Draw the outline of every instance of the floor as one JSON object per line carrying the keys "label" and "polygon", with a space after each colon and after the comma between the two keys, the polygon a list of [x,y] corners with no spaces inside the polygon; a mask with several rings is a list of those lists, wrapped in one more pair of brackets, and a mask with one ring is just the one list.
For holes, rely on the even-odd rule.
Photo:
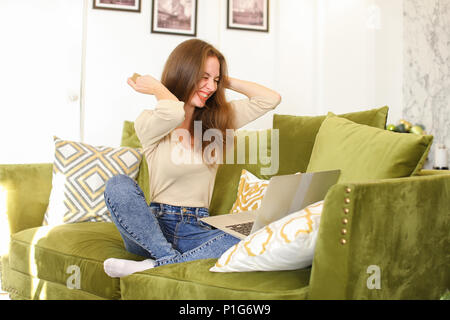
{"label": "floor", "polygon": [[0,292],[0,301],[3,300],[10,300],[8,294],[3,292]]}
{"label": "floor", "polygon": [[9,294],[1,290],[1,277],[0,279],[0,300],[10,300],[8,295]]}

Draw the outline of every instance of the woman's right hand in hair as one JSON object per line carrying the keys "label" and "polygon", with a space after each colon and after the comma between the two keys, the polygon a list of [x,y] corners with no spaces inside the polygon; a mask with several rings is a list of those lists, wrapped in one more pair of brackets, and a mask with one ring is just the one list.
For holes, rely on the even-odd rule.
{"label": "woman's right hand in hair", "polygon": [[145,75],[137,77],[135,82],[131,77],[126,81],[134,90],[140,93],[154,95],[158,101],[159,100],[165,99],[179,101],[160,81],[149,75]]}

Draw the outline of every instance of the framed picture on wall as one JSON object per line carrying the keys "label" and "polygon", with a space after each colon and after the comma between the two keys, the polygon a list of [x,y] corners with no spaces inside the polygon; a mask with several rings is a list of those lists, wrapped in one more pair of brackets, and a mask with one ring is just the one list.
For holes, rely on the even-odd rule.
{"label": "framed picture on wall", "polygon": [[173,34],[175,35],[196,36],[197,22],[197,0],[153,0],[151,31],[153,33]]}
{"label": "framed picture on wall", "polygon": [[268,32],[269,30],[269,0],[228,0],[227,9],[227,29],[235,29],[255,31]]}
{"label": "framed picture on wall", "polygon": [[114,10],[125,11],[140,12],[141,10],[141,0],[94,0],[93,3],[93,8],[96,9],[101,9]]}

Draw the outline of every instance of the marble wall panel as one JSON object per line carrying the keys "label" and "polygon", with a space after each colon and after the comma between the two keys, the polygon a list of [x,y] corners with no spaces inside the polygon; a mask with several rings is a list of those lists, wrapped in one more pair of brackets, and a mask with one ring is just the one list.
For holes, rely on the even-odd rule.
{"label": "marble wall panel", "polygon": [[411,122],[423,124],[429,134],[434,135],[434,141],[426,167],[431,168],[434,163],[436,148],[438,144],[446,144],[447,152],[450,148],[450,0],[403,0],[404,18],[404,45],[403,104],[403,118]]}

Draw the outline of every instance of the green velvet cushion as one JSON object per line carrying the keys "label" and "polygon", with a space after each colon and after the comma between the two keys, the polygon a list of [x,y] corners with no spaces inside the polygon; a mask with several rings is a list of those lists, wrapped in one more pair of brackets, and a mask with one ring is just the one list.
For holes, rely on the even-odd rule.
{"label": "green velvet cushion", "polygon": [[233,273],[216,273],[208,271],[216,263],[216,259],[205,259],[185,263],[168,265],[148,270],[122,278],[120,284],[123,299],[144,300],[160,299],[165,300],[194,300],[198,299],[205,300],[255,300],[259,299],[270,300],[280,299],[284,300],[291,299],[303,300],[307,298],[310,273],[311,268],[289,271],[257,272]]}
{"label": "green velvet cushion", "polygon": [[[273,129],[279,129],[280,139],[280,167],[279,174],[290,174],[298,172],[305,172],[307,168],[317,133],[326,116],[303,116],[281,115],[275,114],[273,120]],[[381,108],[364,111],[350,113],[339,115],[357,123],[383,129],[385,128],[388,111],[388,107],[386,106]]]}
{"label": "green velvet cushion", "polygon": [[[144,258],[130,253],[125,250],[122,239],[114,223],[98,222],[84,222],[82,223],[66,224],[53,227],[43,227],[28,229],[12,235],[9,257],[9,266],[12,271],[21,273],[30,277],[59,285],[61,290],[66,286],[68,280],[72,273],[68,273],[68,267],[72,265],[80,268],[80,290],[99,297],[110,299],[116,299],[120,298],[119,280],[108,276],[103,269],[103,261],[110,257],[134,260],[143,260]],[[34,287],[20,287],[34,284],[29,281],[23,281],[15,282],[9,279],[8,284],[17,286],[14,290],[22,292],[21,296],[27,296],[25,293],[38,289]]]}
{"label": "green velvet cushion", "polygon": [[[450,171],[423,171],[419,176],[371,181],[338,184],[332,187],[327,194],[322,214],[311,275],[309,299],[361,299],[365,300],[382,299],[439,299],[445,291],[450,288],[450,256],[449,252],[450,242],[449,232],[450,226]],[[374,278],[378,279],[380,289],[368,287],[375,282]],[[371,266],[379,268],[378,277],[373,270],[369,271]],[[347,241],[342,245],[342,239]]]}
{"label": "green velvet cushion", "polygon": [[[10,232],[12,234],[25,229],[41,226],[48,203],[52,185],[52,173],[53,163],[44,164],[12,164],[0,165],[0,186],[6,193],[6,211]],[[6,212],[0,212],[3,216]],[[2,221],[5,217],[0,217]]]}
{"label": "green velvet cushion", "polygon": [[355,123],[347,119],[338,117],[330,113],[322,124],[316,138],[307,172],[337,169],[341,170],[340,182],[406,177],[416,174],[420,171],[427,157],[433,138],[432,136],[398,133]]}
{"label": "green velvet cushion", "polygon": [[[234,143],[234,164],[225,163],[219,166],[217,171],[213,193],[209,209],[210,215],[224,214],[228,213],[236,200],[239,182],[242,170],[245,169],[261,179],[269,180],[271,176],[278,174],[279,170],[279,156],[272,156],[272,141],[271,143],[272,132],[271,128],[266,130],[240,130],[236,132]],[[245,140],[245,161],[241,164],[237,164],[238,147],[237,143],[238,139]],[[259,156],[260,150],[259,146],[265,136],[267,143],[267,155],[262,155],[271,158],[269,163]],[[250,151],[253,148],[250,141],[255,141],[256,149],[251,153],[256,155],[256,159],[250,158]],[[265,171],[274,171],[269,174]]]}
{"label": "green velvet cushion", "polygon": [[[123,127],[121,143],[121,146],[127,147],[138,148],[143,148],[136,134],[134,126],[134,122],[129,121],[125,121]],[[151,200],[150,197],[149,176],[148,165],[144,155],[144,158],[140,165],[139,173],[136,179],[144,194],[148,204]]]}

